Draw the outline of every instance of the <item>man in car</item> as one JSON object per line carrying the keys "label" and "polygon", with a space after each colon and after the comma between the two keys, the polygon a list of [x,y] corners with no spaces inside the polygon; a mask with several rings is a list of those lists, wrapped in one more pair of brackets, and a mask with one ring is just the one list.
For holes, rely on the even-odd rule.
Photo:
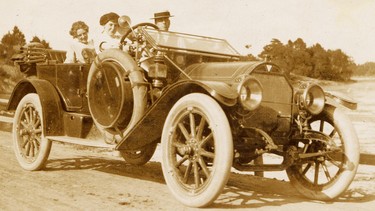
{"label": "man in car", "polygon": [[158,26],[160,30],[164,31],[168,31],[170,26],[170,17],[173,17],[170,13],[169,11],[162,11],[164,12],[160,12],[154,13],[154,18],[153,18],[156,26]]}

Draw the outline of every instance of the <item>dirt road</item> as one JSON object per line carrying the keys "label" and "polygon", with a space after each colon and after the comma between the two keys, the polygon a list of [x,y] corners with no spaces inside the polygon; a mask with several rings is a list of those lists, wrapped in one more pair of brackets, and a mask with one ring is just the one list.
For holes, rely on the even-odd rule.
{"label": "dirt road", "polygon": [[[159,151],[154,156],[152,161],[141,167],[130,166],[112,152],[95,149],[83,149],[73,145],[54,144],[47,166],[43,171],[31,172],[25,171],[20,168],[17,162],[12,149],[11,133],[0,131],[0,210],[120,210],[194,210],[178,203],[169,192],[163,178],[159,158]],[[312,201],[302,197],[292,188],[288,182],[284,181],[285,173],[279,172],[266,174],[267,178],[263,178],[247,175],[232,173],[228,184],[220,196],[210,208],[227,210],[231,209],[242,210],[254,208],[258,210],[350,210],[372,210],[375,205],[375,166],[365,165],[360,165],[357,176],[347,192],[340,198],[333,202]]]}

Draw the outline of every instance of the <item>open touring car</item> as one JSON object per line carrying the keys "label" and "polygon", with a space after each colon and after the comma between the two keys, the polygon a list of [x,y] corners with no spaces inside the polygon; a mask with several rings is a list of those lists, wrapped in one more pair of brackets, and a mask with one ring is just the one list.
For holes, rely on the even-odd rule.
{"label": "open touring car", "polygon": [[[309,82],[293,80],[274,63],[262,61],[240,61],[241,56],[225,40],[220,39],[174,32],[159,31],[153,24],[141,23],[133,27],[122,38],[122,43],[133,42],[129,50],[109,49],[100,53],[89,64],[63,64],[64,52],[43,49],[34,45],[25,46],[18,61],[22,70],[27,71],[30,77],[18,83],[11,96],[7,109],[15,112],[13,127],[14,147],[19,164],[26,170],[39,170],[45,165],[53,140],[93,146],[109,147],[119,151],[128,163],[141,166],[150,160],[159,142],[162,154],[162,169],[166,183],[175,198],[185,205],[196,207],[207,206],[217,198],[226,184],[232,167],[240,171],[286,171],[292,185],[302,194],[312,199],[331,200],[344,192],[354,178],[359,162],[359,146],[356,134],[350,121],[340,107],[356,108],[356,104],[345,97],[339,97],[323,90],[319,85]],[[265,153],[273,153],[283,158],[282,163],[272,164],[253,163]]]}

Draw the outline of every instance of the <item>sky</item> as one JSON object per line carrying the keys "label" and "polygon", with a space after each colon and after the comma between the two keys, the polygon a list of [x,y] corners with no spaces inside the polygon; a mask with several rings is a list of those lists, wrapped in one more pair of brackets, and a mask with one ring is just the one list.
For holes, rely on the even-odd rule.
{"label": "sky", "polygon": [[[181,32],[225,39],[242,54],[250,53],[256,56],[262,52],[264,46],[270,43],[273,38],[279,39],[285,45],[289,40],[294,41],[298,38],[302,38],[309,47],[317,43],[321,44],[324,48],[333,50],[340,49],[353,59],[355,63],[360,64],[367,62],[375,62],[375,0],[238,0],[33,0],[0,0],[0,38],[17,26],[25,35],[27,43],[35,36],[47,41],[54,50],[66,50],[72,38],[69,33],[72,23],[79,20],[86,22],[90,28],[90,35],[100,34],[103,28],[99,24],[99,20],[102,15],[109,12],[113,12],[131,17],[133,25],[143,22],[152,22],[153,13],[168,10],[172,14],[170,31]],[[244,48],[249,44],[251,48]]]}

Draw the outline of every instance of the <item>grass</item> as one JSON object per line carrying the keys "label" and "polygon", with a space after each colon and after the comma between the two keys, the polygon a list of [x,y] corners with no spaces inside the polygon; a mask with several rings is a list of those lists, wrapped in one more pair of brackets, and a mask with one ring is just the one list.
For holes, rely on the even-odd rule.
{"label": "grass", "polygon": [[2,95],[6,95],[11,93],[14,87],[18,82],[24,78],[25,78],[25,75],[21,72],[17,66],[15,66],[4,64],[0,64],[0,94]]}

